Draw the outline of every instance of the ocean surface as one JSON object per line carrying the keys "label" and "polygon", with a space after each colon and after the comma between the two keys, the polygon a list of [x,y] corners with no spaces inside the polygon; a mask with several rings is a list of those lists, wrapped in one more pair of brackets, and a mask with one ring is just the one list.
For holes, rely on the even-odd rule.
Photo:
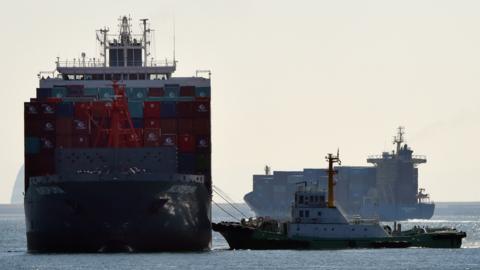
{"label": "ocean surface", "polygon": [[[410,220],[402,223],[404,229],[415,225],[442,226],[453,226],[466,232],[467,236],[462,249],[429,249],[419,248],[397,249],[371,249],[316,251],[295,251],[291,250],[273,251],[229,250],[226,241],[217,233],[213,234],[212,250],[208,252],[174,253],[152,253],[146,254],[128,253],[106,254],[30,254],[26,252],[25,224],[22,208],[0,205],[0,270],[7,269],[167,269],[390,269],[480,269],[480,203],[438,203],[434,217],[430,220]],[[214,206],[213,216],[215,221],[232,219]],[[242,212],[248,212],[248,208],[244,205],[240,205]],[[232,208],[229,212],[234,213]]]}

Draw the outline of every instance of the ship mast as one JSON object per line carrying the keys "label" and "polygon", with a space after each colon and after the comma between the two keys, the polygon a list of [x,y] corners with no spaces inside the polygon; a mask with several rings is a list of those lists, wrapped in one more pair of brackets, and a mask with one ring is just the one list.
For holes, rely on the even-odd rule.
{"label": "ship mast", "polygon": [[396,144],[396,151],[397,155],[399,153],[401,149],[401,145],[404,141],[404,136],[405,130],[404,132],[404,127],[400,126],[398,128],[398,132],[396,136],[394,136],[393,143],[394,144]]}
{"label": "ship mast", "polygon": [[335,186],[334,180],[334,176],[336,172],[333,168],[333,164],[337,162],[341,166],[341,162],[339,158],[339,152],[337,149],[337,154],[335,157],[332,153],[327,154],[326,159],[327,160],[329,164],[328,171],[328,193],[327,206],[330,208],[335,208],[334,197],[334,184]]}
{"label": "ship mast", "polygon": [[144,58],[144,66],[147,66],[147,59],[149,55],[148,50],[148,46],[150,43],[151,42],[147,40],[147,33],[150,33],[151,29],[147,28],[147,23],[148,19],[141,19],[140,21],[142,22],[143,26],[143,40]]}

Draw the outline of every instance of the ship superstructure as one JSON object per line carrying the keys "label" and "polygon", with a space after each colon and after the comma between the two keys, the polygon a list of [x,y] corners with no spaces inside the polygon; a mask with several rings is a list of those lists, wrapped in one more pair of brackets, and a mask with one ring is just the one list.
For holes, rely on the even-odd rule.
{"label": "ship superstructure", "polygon": [[211,241],[211,161],[210,128],[210,77],[174,77],[176,60],[154,62],[149,53],[151,31],[147,19],[141,19],[142,35],[132,34],[130,17],[120,17],[119,33],[111,36],[107,27],[98,31],[96,36],[102,50],[100,59],[87,59],[85,54],[72,61],[56,61],[56,71],[40,73],[36,97],[25,103],[25,207],[28,251],[44,252],[129,250],[138,251],[183,250],[203,250],[209,248]]}
{"label": "ship superstructure", "polygon": [[[425,156],[413,155],[413,151],[404,143],[404,129],[400,127],[398,133],[394,140],[396,150],[389,152],[384,152],[381,156],[369,156],[367,161],[375,166],[336,166],[339,173],[336,178],[335,193],[338,206],[349,216],[361,216],[365,218],[378,218],[383,221],[387,221],[411,219],[428,219],[432,217],[435,206],[430,200],[429,195],[425,193],[425,189],[418,187],[418,165],[426,162]],[[290,216],[290,208],[293,195],[296,190],[296,183],[304,181],[325,190],[327,189],[327,169],[321,169],[307,168],[301,171],[275,171],[271,174],[253,175],[253,191],[245,195],[244,199],[257,216],[266,216],[278,219],[287,220]]]}

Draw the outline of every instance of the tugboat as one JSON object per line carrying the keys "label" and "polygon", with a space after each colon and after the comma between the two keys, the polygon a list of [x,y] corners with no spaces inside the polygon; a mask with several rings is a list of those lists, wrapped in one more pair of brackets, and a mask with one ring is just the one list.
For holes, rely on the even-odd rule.
{"label": "tugboat", "polygon": [[441,227],[441,228],[416,227],[402,232],[401,225],[394,223],[393,231],[389,226],[382,226],[376,219],[347,219],[340,209],[335,206],[333,187],[335,171],[333,167],[334,163],[340,163],[338,151],[337,155],[329,154],[325,157],[329,163],[328,174],[328,185],[327,200],[325,200],[325,192],[315,187],[309,187],[306,182],[301,182],[295,194],[295,198],[291,213],[292,219],[286,223],[271,219],[257,218],[243,219],[239,222],[226,222],[214,223],[212,227],[214,231],[219,232],[227,241],[231,249],[336,249],[359,248],[400,248],[415,247],[438,248],[461,248],[462,239],[466,237],[466,233],[452,228]]}

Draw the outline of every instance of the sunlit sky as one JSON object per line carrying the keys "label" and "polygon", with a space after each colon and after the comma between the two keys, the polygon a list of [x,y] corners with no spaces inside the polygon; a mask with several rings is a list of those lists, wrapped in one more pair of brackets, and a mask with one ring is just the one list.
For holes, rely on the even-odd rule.
{"label": "sunlit sky", "polygon": [[0,204],[9,201],[16,175],[23,161],[23,102],[34,96],[38,81],[36,75],[39,71],[53,70],[55,58],[68,59],[78,58],[83,51],[90,57],[98,57],[94,31],[106,25],[116,32],[119,15],[132,15],[134,30],[139,30],[139,19],[148,17],[155,32],[154,53],[157,59],[171,58],[173,20],[176,25],[176,56],[179,61],[176,76],[192,76],[197,69],[212,69],[213,182],[237,201],[242,201],[243,195],[252,189],[252,174],[261,172],[266,163],[276,170],[299,170],[303,168],[325,167],[324,155],[340,147],[343,165],[366,165],[366,156],[393,149],[391,141],[398,125],[405,125],[407,142],[417,154],[427,155],[428,162],[420,166],[419,181],[435,201],[479,201],[479,169],[480,108],[480,1],[447,0],[361,1],[356,0],[268,1],[231,1],[223,0],[161,1],[31,1],[17,0],[3,4],[0,14],[2,41],[0,45],[1,102],[0,165]]}

